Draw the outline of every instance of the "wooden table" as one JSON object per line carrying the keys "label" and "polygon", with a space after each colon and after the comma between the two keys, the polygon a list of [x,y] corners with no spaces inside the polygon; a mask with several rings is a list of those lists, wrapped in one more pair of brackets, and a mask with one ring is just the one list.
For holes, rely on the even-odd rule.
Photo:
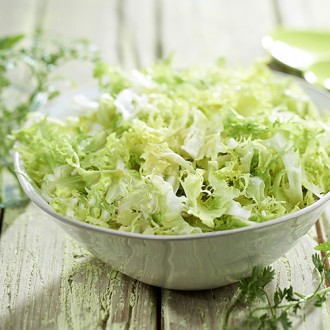
{"label": "wooden table", "polygon": [[[6,209],[0,241],[0,329],[222,329],[225,314],[237,292],[236,284],[213,290],[197,292],[179,292],[148,286],[119,273],[95,258],[58,228],[47,215],[30,203],[16,208]],[[261,38],[279,24],[297,27],[309,27],[330,28],[330,3],[326,0],[248,0],[190,0],[79,0],[0,0],[0,35],[22,32],[30,34],[37,28],[69,37],[86,37],[98,46],[107,62],[119,64],[125,68],[132,68],[152,64],[156,58],[163,57],[171,53],[175,53],[175,64],[185,66],[203,62],[213,61],[220,56],[226,57],[230,63],[250,64],[254,58],[265,55],[259,42]],[[271,291],[278,285],[284,287],[291,285],[299,292],[311,293],[317,282],[311,260],[316,235],[314,228],[288,253],[272,265],[276,271],[275,281],[267,288]],[[322,308],[313,308],[304,319],[294,319],[294,327],[301,329],[330,329],[330,301]],[[90,67],[67,68],[67,73],[72,74],[83,85],[91,82]],[[244,329],[246,309],[242,307],[230,320],[230,325]],[[322,224],[326,239],[330,231],[330,216],[325,215]]]}

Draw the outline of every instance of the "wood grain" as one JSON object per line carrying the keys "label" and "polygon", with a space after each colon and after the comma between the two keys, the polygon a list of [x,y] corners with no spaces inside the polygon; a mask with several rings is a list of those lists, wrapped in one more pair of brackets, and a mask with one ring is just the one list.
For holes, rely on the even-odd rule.
{"label": "wood grain", "polygon": [[298,28],[313,28],[330,29],[329,11],[330,13],[330,2],[327,0],[292,0],[288,1],[284,0],[274,0],[277,1],[281,18],[281,22],[283,25]]}
{"label": "wood grain", "polygon": [[[187,0],[180,1],[170,0],[164,0],[162,3],[162,30],[163,49],[164,55],[175,54],[175,63],[181,66],[187,66],[203,62],[212,62],[221,57],[225,57],[229,63],[236,65],[249,64],[258,56],[264,56],[265,54],[261,46],[260,39],[272,29],[276,23],[271,1],[240,1],[210,0],[206,1],[198,0],[191,1]],[[250,9],[257,8],[257,12]]]}
{"label": "wood grain", "polygon": [[118,40],[119,62],[124,68],[131,69],[143,67],[153,64],[156,58],[156,53],[157,21],[157,17],[156,13],[158,4],[158,0],[142,0],[138,1],[132,0],[124,0],[118,2],[117,16],[118,18]]}
{"label": "wood grain", "polygon": [[43,28],[46,33],[60,35],[69,39],[78,38],[84,38],[89,40],[100,49],[105,60],[114,63],[118,63],[117,43],[118,27],[117,4],[117,0],[106,1],[98,0],[94,1],[54,0],[48,0],[47,9],[43,23]]}
{"label": "wood grain", "polygon": [[0,36],[11,34],[23,33],[31,34],[36,27],[37,22],[36,18],[38,10],[38,0],[27,0],[3,1],[0,2]]}
{"label": "wood grain", "polygon": [[94,257],[72,240],[50,220],[48,216],[31,204],[26,210],[7,227],[2,234],[0,242],[0,309],[0,329],[108,329],[113,326],[125,329],[151,329],[156,327],[156,293],[155,289],[125,276],[115,271]]}

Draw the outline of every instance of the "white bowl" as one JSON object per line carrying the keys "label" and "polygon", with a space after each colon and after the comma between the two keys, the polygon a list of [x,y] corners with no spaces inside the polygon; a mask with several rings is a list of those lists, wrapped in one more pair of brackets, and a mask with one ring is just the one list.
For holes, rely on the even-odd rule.
{"label": "white bowl", "polygon": [[[214,288],[235,282],[250,275],[254,266],[259,265],[264,266],[270,264],[282,256],[295,245],[302,236],[306,234],[323,212],[330,197],[330,192],[310,206],[291,214],[259,224],[243,228],[202,234],[170,236],[157,236],[128,233],[95,226],[63,216],[54,212],[37,190],[29,183],[19,154],[14,152],[14,163],[21,184],[28,197],[37,205],[50,215],[52,219],[74,238],[81,243],[94,255],[117,270],[145,283],[170,289],[189,290],[196,290]],[[301,86],[312,98],[321,112],[330,109],[330,96],[300,81]],[[56,103],[52,107],[62,108],[70,99],[63,99]]]}

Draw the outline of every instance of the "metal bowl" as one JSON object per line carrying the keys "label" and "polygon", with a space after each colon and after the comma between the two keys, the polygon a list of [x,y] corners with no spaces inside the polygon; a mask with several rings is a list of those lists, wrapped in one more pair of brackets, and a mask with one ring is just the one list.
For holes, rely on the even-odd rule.
{"label": "metal bowl", "polygon": [[[14,156],[14,163],[21,184],[28,197],[38,206],[46,212],[61,227],[94,255],[117,270],[145,283],[170,289],[193,290],[216,288],[239,280],[250,275],[254,266],[259,265],[263,266],[271,264],[291,249],[302,236],[306,234],[323,212],[330,197],[328,193],[312,205],[296,212],[267,222],[243,228],[202,234],[169,236],[158,236],[128,233],[95,226],[66,217],[53,211],[38,191],[29,181],[23,165],[20,161],[20,155],[15,151]],[[301,86],[311,97],[321,112],[330,109],[330,96],[300,81]],[[62,104],[56,104],[61,108],[66,101],[62,99]]]}

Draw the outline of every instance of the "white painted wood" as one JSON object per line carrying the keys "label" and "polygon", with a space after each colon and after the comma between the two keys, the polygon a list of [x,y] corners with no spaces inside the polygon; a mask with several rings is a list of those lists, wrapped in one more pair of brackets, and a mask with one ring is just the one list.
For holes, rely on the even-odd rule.
{"label": "white painted wood", "polygon": [[[42,320],[38,317],[47,318],[46,322],[50,325],[54,325],[55,320],[54,317],[58,311],[57,305],[59,294],[59,282],[57,285],[61,270],[62,259],[61,252],[63,248],[63,239],[61,239],[61,232],[51,223],[43,224],[44,218],[38,216],[38,212],[28,215],[24,213],[13,222],[1,235],[0,248],[0,268],[1,272],[0,287],[0,294],[2,298],[0,301],[0,318],[3,329],[17,329],[26,327],[31,328],[32,324],[41,326]],[[47,311],[44,315],[37,315],[43,308]],[[33,319],[32,315],[36,315],[37,320]],[[33,225],[33,220],[37,221]]]}
{"label": "white painted wood", "polygon": [[139,1],[131,0],[118,1],[118,37],[120,53],[121,57],[119,61],[123,67],[130,69],[151,65],[154,63],[156,56],[157,20],[156,13],[158,4],[158,0],[141,0]]}
{"label": "white painted wood", "polygon": [[329,29],[330,27],[329,12],[330,14],[330,2],[327,0],[289,0],[291,1],[283,0],[274,0],[278,1],[279,11],[280,15],[283,25],[292,27],[301,28],[312,28]]}
{"label": "white painted wood", "polygon": [[117,10],[117,1],[114,0],[108,1],[97,0],[93,1],[89,0],[85,1],[67,0],[48,0],[48,3],[45,15],[43,28],[46,33],[64,36],[69,39],[82,38],[89,40],[102,50],[102,54],[105,60],[114,63],[118,63],[117,44],[117,23],[118,19]]}
{"label": "white painted wood", "polygon": [[[137,281],[131,279],[115,271],[91,255],[71,239],[43,212],[31,204],[22,214],[4,228],[0,242],[0,329],[109,329],[113,326],[130,329],[145,329],[154,328],[156,323],[156,297],[154,289]],[[11,216],[11,212],[6,215]]]}
{"label": "white painted wood", "polygon": [[271,30],[275,25],[276,21],[273,13],[271,1],[260,1],[254,0],[250,1],[200,0],[184,0],[180,1],[172,0],[162,0],[162,20],[163,20],[161,28],[164,54],[175,54],[175,63],[181,66],[187,66],[203,62],[212,62],[220,57],[225,57],[231,64],[250,64],[257,56],[264,56],[264,52],[260,43],[261,38]]}
{"label": "white painted wood", "polygon": [[38,0],[15,0],[11,1],[5,0],[0,0],[0,36],[12,34],[23,33],[32,33],[36,26],[36,17],[38,9],[37,4]]}
{"label": "white painted wood", "polygon": [[[87,1],[65,0],[48,0],[45,10],[45,16],[42,22],[43,30],[48,34],[52,34],[60,36],[64,36],[69,40],[80,38],[85,38],[98,47],[100,51],[103,61],[110,64],[119,65],[124,68],[129,69],[150,65],[155,61],[156,48],[155,21],[156,1],[150,0],[143,0],[139,1],[129,0],[111,0],[107,1],[103,0]],[[92,71],[93,67],[88,63],[79,63],[71,64],[66,67],[64,72],[75,81],[78,81],[79,85],[86,85],[92,82]]]}

